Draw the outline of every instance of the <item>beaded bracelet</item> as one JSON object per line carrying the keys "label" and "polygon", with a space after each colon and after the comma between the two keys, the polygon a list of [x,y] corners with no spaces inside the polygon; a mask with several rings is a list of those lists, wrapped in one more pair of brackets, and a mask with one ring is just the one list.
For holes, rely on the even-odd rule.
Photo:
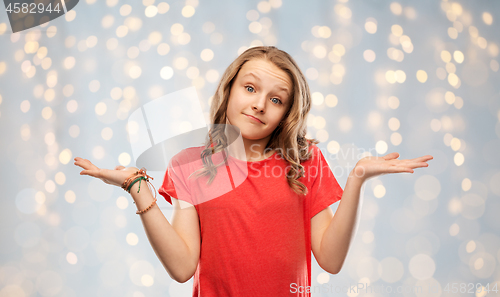
{"label": "beaded bracelet", "polygon": [[145,209],[141,211],[138,210],[136,213],[136,214],[140,214],[139,215],[144,213],[148,211],[150,209],[156,204],[157,200],[156,197],[155,199],[150,206],[149,206]]}

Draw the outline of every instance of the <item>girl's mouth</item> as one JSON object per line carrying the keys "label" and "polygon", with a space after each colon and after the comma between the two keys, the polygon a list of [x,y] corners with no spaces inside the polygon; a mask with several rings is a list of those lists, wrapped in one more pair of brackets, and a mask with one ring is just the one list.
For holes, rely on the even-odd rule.
{"label": "girl's mouth", "polygon": [[254,121],[258,122],[262,124],[265,124],[257,118],[249,115],[245,114],[246,116]]}

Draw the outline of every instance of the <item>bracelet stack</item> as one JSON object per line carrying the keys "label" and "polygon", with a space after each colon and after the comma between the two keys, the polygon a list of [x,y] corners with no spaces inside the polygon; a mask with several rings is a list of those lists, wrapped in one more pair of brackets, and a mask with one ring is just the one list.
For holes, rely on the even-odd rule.
{"label": "bracelet stack", "polygon": [[[150,181],[148,180],[150,179],[154,180],[154,178],[146,174],[146,170],[143,166],[141,169],[132,174],[123,182],[122,187],[126,192],[130,193],[130,190],[135,183],[139,181],[139,187],[137,193],[141,192],[140,191],[141,181],[145,180],[147,185],[148,182],[154,187]],[[135,213],[137,214],[142,214],[146,212],[150,209],[155,205],[157,201],[156,196],[156,188],[155,190],[155,195],[154,200],[150,206],[149,205],[146,209],[139,211],[139,210]]]}

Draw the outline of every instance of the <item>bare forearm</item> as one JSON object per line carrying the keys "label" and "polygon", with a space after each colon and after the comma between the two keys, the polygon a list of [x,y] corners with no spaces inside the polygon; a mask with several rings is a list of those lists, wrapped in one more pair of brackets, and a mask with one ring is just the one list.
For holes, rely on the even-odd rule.
{"label": "bare forearm", "polygon": [[362,178],[356,177],[352,171],[348,179],[341,199],[337,210],[325,232],[322,239],[320,248],[323,267],[326,270],[333,273],[338,273],[342,266],[346,257],[351,243],[358,225],[358,219],[360,200],[362,197],[362,186],[364,182]]}
{"label": "bare forearm", "polygon": [[[192,262],[188,247],[184,241],[173,228],[157,205],[140,215],[148,239],[156,255],[171,277],[178,282],[183,282],[190,278],[191,271],[195,269],[197,264]],[[130,192],[136,204],[138,210],[142,210],[148,207],[155,200],[144,180],[141,183],[140,193],[137,193],[139,185],[138,182],[133,185]]]}

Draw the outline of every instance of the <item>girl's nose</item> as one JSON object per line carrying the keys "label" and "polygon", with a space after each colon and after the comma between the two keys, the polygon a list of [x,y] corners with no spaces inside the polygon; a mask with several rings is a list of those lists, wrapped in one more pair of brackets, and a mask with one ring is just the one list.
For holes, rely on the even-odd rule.
{"label": "girl's nose", "polygon": [[252,108],[254,111],[261,112],[265,111],[266,98],[268,98],[264,95],[258,96],[253,103]]}

